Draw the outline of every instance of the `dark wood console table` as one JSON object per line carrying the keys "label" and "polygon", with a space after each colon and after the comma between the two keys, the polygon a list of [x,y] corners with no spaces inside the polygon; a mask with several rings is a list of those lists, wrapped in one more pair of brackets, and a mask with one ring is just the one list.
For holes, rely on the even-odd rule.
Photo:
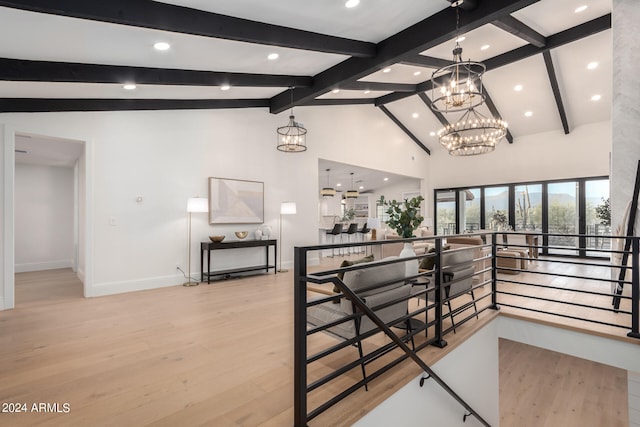
{"label": "dark wood console table", "polygon": [[[265,270],[267,273],[272,267],[277,274],[276,266],[277,264],[277,240],[271,239],[269,240],[248,240],[224,242],[201,242],[201,283],[207,278],[207,283],[211,283],[211,277],[216,276],[223,276],[227,279],[232,274],[245,272]],[[238,249],[252,247],[264,247],[266,256],[264,265],[244,267],[215,271],[211,271],[211,252],[215,250]],[[269,265],[269,247],[274,246],[274,261],[273,265]],[[204,262],[205,252],[207,252],[207,271],[204,270]]]}

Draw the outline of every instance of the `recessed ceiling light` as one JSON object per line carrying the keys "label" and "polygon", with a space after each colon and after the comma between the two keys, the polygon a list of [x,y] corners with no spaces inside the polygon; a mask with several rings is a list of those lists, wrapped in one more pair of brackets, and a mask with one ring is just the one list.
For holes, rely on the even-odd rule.
{"label": "recessed ceiling light", "polygon": [[532,111],[528,111],[524,113],[525,117],[530,117],[534,114],[533,113]]}
{"label": "recessed ceiling light", "polygon": [[383,71],[382,69],[383,73],[387,73],[391,71],[391,68],[387,67],[388,68],[384,68]]}
{"label": "recessed ceiling light", "polygon": [[124,84],[123,87],[126,90],[134,90],[136,89],[136,85],[132,83],[126,83],[128,84]]}
{"label": "recessed ceiling light", "polygon": [[337,183],[336,185],[337,187],[341,187],[341,183]]}
{"label": "recessed ceiling light", "polygon": [[368,89],[367,88],[364,92],[364,94],[369,94],[371,91]]}
{"label": "recessed ceiling light", "polygon": [[582,5],[578,7],[573,11],[576,13],[580,13],[586,10],[589,7],[586,5]]}
{"label": "recessed ceiling light", "polygon": [[267,58],[270,60],[275,60],[279,58],[279,54],[277,53],[272,53],[267,56]]}
{"label": "recessed ceiling light", "polygon": [[230,89],[230,85],[223,85],[219,88],[223,91],[226,91]]}
{"label": "recessed ceiling light", "polygon": [[419,76],[421,73],[421,71],[417,71],[412,74],[415,76]]}
{"label": "recessed ceiling light", "polygon": [[459,37],[454,41],[459,42],[463,42],[466,38],[465,36],[461,36]]}
{"label": "recessed ceiling light", "polygon": [[336,94],[340,92],[340,90],[336,88],[337,89],[333,89],[332,92],[332,93]]}
{"label": "recessed ceiling light", "polygon": [[431,131],[430,134],[431,137],[435,136],[437,134],[433,131]]}
{"label": "recessed ceiling light", "polygon": [[169,49],[170,48],[170,44],[166,42],[158,42],[153,45],[153,46],[156,50],[161,51],[165,51]]}
{"label": "recessed ceiling light", "polygon": [[486,50],[490,48],[490,45],[486,44],[480,47],[482,48],[479,48],[483,51]]}
{"label": "recessed ceiling light", "polygon": [[601,95],[597,94],[596,94],[591,97],[592,102],[593,101],[599,101],[601,99]]}
{"label": "recessed ceiling light", "polygon": [[383,180],[384,182],[385,180],[385,182],[389,180],[388,176],[387,178],[386,176]]}
{"label": "recessed ceiling light", "polygon": [[365,187],[361,185],[360,187],[359,185],[359,190],[363,190],[364,188]]}
{"label": "recessed ceiling light", "polygon": [[345,7],[350,8],[356,7],[359,4],[360,0],[349,0],[345,3]]}
{"label": "recessed ceiling light", "polygon": [[414,112],[412,115],[413,118],[415,119],[419,118],[419,114]]}
{"label": "recessed ceiling light", "polygon": [[599,65],[598,62],[594,62],[596,61],[588,63],[587,68],[587,69],[592,70],[596,69],[598,66]]}
{"label": "recessed ceiling light", "polygon": [[514,86],[514,91],[515,91],[519,92],[523,90],[523,86],[521,84],[517,84],[519,85]]}

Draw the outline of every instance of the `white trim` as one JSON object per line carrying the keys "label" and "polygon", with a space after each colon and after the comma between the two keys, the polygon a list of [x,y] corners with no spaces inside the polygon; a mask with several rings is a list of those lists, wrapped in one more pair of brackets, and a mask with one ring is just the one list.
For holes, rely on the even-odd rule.
{"label": "white trim", "polygon": [[93,245],[94,232],[93,211],[94,177],[94,143],[92,138],[84,138],[85,182],[85,259],[84,268],[81,275],[78,271],[78,275],[84,283],[84,296],[89,297],[93,296],[93,271],[94,261],[93,254],[94,250]]}
{"label": "white trim", "polygon": [[14,247],[14,195],[15,165],[15,130],[7,125],[1,127],[4,150],[4,170],[3,209],[3,238],[4,242],[3,251],[3,283],[2,302],[1,309],[12,309],[15,305],[14,278],[14,264],[15,260]]}
{"label": "white trim", "polygon": [[19,264],[15,264],[15,273],[19,273],[26,272],[47,270],[56,269],[69,268],[73,268],[73,262],[72,258],[67,260],[58,260],[54,261],[38,262]]}
{"label": "white trim", "polygon": [[92,297],[111,295],[135,291],[147,290],[173,286],[182,285],[186,280],[183,275],[177,274],[179,275],[163,276],[134,280],[130,280],[111,282],[98,284],[94,284]]}

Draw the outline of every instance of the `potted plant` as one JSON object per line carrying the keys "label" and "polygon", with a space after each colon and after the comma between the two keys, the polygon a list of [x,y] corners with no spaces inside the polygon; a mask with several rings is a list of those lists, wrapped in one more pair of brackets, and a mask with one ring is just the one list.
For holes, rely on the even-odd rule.
{"label": "potted plant", "polygon": [[506,216],[505,211],[501,210],[497,210],[493,209],[492,213],[491,218],[492,229],[500,231],[507,228],[508,220]]}
{"label": "potted plant", "polygon": [[[424,217],[419,213],[420,205],[424,198],[420,195],[409,200],[405,199],[402,203],[395,200],[385,201],[382,195],[380,201],[382,205],[387,206],[387,211],[388,219],[386,222],[390,227],[396,231],[401,238],[408,238],[415,237],[413,234],[423,221]],[[407,277],[413,276],[418,274],[418,261],[406,261],[405,273]],[[399,257],[416,257],[412,242],[407,242],[400,253]]]}
{"label": "potted plant", "polygon": [[395,200],[386,201],[382,195],[380,199],[381,204],[387,207],[386,213],[389,219],[385,222],[401,236],[399,237],[406,238],[416,237],[412,234],[420,226],[425,218],[419,213],[420,205],[424,198],[421,196],[413,197],[411,200],[405,199],[402,203]]}

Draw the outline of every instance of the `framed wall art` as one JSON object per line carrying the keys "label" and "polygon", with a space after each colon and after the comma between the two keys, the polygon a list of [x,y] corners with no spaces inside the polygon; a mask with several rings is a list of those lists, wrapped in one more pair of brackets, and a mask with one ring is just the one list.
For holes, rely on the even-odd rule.
{"label": "framed wall art", "polygon": [[209,224],[243,224],[264,223],[264,183],[257,181],[239,180],[213,177],[209,177]]}

